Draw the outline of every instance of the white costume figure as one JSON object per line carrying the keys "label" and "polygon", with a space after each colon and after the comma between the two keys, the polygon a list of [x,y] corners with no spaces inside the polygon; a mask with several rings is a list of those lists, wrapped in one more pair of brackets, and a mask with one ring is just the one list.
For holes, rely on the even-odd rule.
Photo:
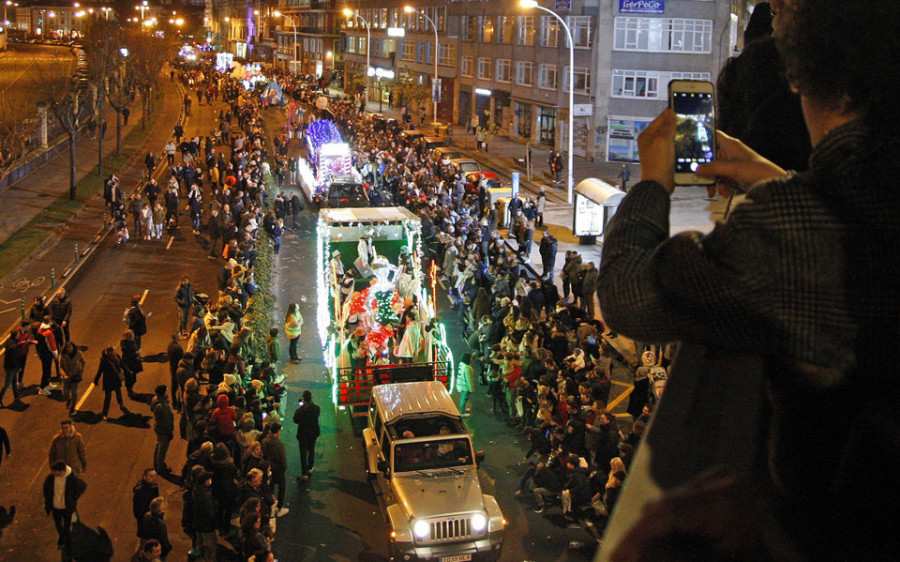
{"label": "white costume figure", "polygon": [[411,321],[406,327],[401,341],[394,353],[398,357],[413,362],[421,361],[424,354],[424,347],[425,343],[424,338],[423,327],[421,323],[417,321]]}
{"label": "white costume figure", "polygon": [[374,248],[374,244],[369,236],[359,238],[357,249],[359,259],[363,261],[367,266],[375,261],[377,256]]}
{"label": "white costume figure", "polygon": [[333,274],[333,281],[335,284],[339,284],[345,273],[342,260],[341,259],[339,251],[335,250],[332,254],[333,257],[330,262],[330,270]]}

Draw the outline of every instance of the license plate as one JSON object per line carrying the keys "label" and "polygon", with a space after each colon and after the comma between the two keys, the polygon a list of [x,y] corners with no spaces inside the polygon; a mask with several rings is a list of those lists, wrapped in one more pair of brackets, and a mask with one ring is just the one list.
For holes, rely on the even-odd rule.
{"label": "license plate", "polygon": [[461,555],[442,557],[439,562],[467,562],[472,560],[471,554],[463,554]]}

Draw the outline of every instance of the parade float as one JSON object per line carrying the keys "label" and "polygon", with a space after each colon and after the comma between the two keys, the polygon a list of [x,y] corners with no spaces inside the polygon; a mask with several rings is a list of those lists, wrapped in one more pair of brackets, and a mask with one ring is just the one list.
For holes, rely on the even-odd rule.
{"label": "parade float", "polygon": [[414,213],[403,207],[355,208],[324,209],[319,212],[317,231],[317,323],[326,366],[331,376],[333,400],[336,406],[350,410],[353,416],[365,416],[373,386],[386,383],[431,380],[440,381],[452,392],[454,379],[453,355],[448,345],[444,326],[436,320],[435,305],[436,271],[432,265],[426,274],[421,267],[422,245],[420,220]]}

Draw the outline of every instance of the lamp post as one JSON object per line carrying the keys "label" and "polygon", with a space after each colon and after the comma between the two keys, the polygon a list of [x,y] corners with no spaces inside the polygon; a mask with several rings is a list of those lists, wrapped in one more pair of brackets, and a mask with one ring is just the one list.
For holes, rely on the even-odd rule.
{"label": "lamp post", "polygon": [[278,11],[272,13],[277,17],[281,17],[283,16],[289,20],[292,26],[293,30],[293,44],[292,51],[291,60],[296,60],[297,33],[297,29],[294,23],[293,17],[287,14],[283,14]]}
{"label": "lamp post", "polygon": [[12,0],[6,0],[5,4],[4,5],[4,13],[3,24],[4,26],[8,26],[8,7],[14,4]]}
{"label": "lamp post", "polygon": [[434,61],[434,77],[432,87],[433,109],[433,125],[437,125],[437,109],[438,103],[435,89],[438,87],[438,59],[439,45],[438,30],[434,21],[422,10],[418,10],[411,6],[404,6],[404,12],[409,13],[419,13],[430,23],[434,31],[435,41],[435,47],[433,55]]}
{"label": "lamp post", "polygon": [[573,140],[574,126],[573,114],[574,106],[574,44],[570,28],[563,19],[555,12],[538,4],[537,0],[521,0],[520,5],[525,8],[533,8],[541,10],[550,14],[556,18],[560,23],[565,31],[569,46],[569,102],[567,150],[568,154],[567,185],[567,200],[569,204],[573,204],[573,191],[574,187],[573,170],[573,152],[574,138]]}
{"label": "lamp post", "polygon": [[357,13],[346,7],[343,11],[344,15],[349,17],[352,16],[357,18],[365,24],[367,33],[366,69],[364,73],[366,89],[366,96],[368,93],[368,86],[369,72],[371,67],[370,64],[371,40],[371,31],[369,22]]}

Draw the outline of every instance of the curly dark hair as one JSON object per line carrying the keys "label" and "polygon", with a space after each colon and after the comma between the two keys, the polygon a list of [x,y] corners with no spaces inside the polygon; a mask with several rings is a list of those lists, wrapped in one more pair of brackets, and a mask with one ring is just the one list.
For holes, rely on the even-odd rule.
{"label": "curly dark hair", "polygon": [[783,58],[789,80],[801,95],[836,108],[846,101],[846,109],[858,113],[870,126],[896,134],[896,127],[900,119],[900,98],[895,90],[900,78],[900,13],[894,2],[872,2],[860,0],[790,0],[781,11],[776,33],[777,43]]}

